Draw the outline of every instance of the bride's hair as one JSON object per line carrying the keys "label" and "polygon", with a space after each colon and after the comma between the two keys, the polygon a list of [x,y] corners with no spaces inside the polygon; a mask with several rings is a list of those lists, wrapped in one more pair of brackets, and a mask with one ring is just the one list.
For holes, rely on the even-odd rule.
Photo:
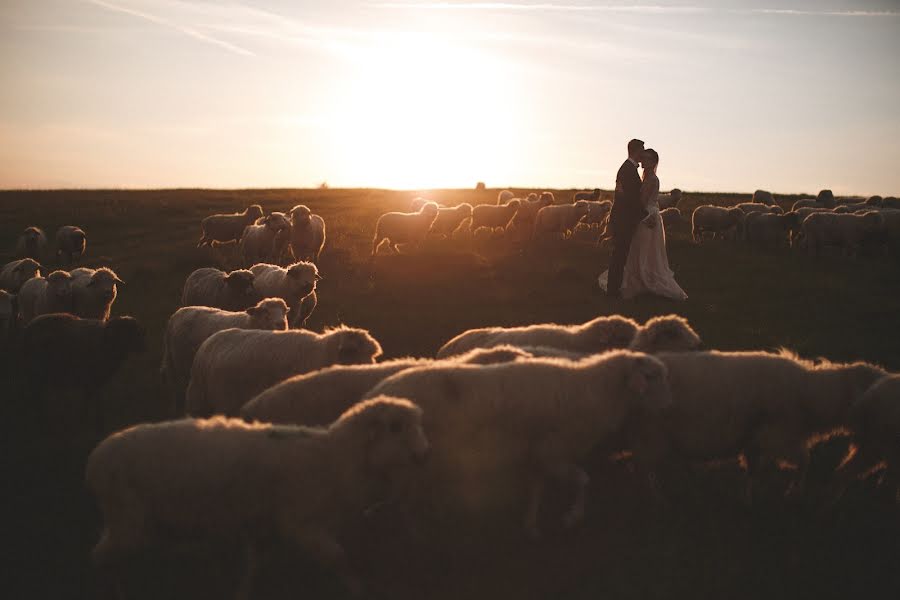
{"label": "bride's hair", "polygon": [[649,156],[652,162],[652,165],[650,169],[646,169],[646,162],[645,165],[645,174],[647,171],[651,171],[655,174],[658,166],[659,160],[659,155],[653,148],[649,148],[644,150],[644,154]]}

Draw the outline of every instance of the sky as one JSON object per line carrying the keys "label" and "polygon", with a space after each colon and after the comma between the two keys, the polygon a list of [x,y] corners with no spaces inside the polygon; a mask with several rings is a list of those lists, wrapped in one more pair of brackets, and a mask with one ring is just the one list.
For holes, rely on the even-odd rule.
{"label": "sky", "polygon": [[541,2],[399,2],[320,0],[189,1],[185,0],[0,0],[0,188],[317,187],[456,188],[484,181],[489,187],[612,188],[628,140],[637,136],[660,153],[659,175],[663,189],[745,192],[760,188],[780,193],[813,193],[825,187],[844,195],[900,194],[900,0],[645,0],[640,4],[576,0]]}

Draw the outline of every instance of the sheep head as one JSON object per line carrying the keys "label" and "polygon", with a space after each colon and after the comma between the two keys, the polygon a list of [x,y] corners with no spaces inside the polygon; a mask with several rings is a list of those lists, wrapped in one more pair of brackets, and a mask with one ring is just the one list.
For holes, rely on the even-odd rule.
{"label": "sheep head", "polygon": [[680,352],[698,349],[701,344],[701,339],[691,327],[686,319],[677,315],[667,315],[655,317],[647,321],[644,326],[640,328],[630,346],[632,350],[649,353],[670,352]]}
{"label": "sheep head", "polygon": [[19,277],[20,281],[25,281],[30,278],[40,276],[40,270],[44,268],[33,259],[28,258],[22,260],[13,268],[13,272]]}
{"label": "sheep head", "polygon": [[335,329],[326,330],[324,335],[333,339],[334,343],[336,363],[341,364],[370,364],[376,362],[376,358],[382,354],[382,349],[377,341],[366,330],[346,327],[339,327]]}
{"label": "sheep head", "polygon": [[586,339],[582,349],[587,352],[600,352],[615,348],[627,348],[632,342],[639,328],[636,322],[631,319],[616,315],[611,316],[602,316],[586,323],[580,327],[580,335]]}
{"label": "sheep head", "polygon": [[291,283],[293,288],[297,291],[299,297],[304,297],[315,290],[316,282],[321,279],[316,266],[313,263],[302,261],[289,266],[287,270],[287,276]]}
{"label": "sheep head", "polygon": [[817,195],[816,202],[821,205],[825,207],[830,208],[834,207],[836,202],[832,190],[828,189],[822,189]]}
{"label": "sheep head", "polygon": [[285,214],[280,212],[273,212],[265,218],[264,224],[268,228],[276,231],[276,232],[291,228],[290,227],[290,222]]}
{"label": "sheep head", "polygon": [[63,300],[67,299],[71,297],[71,288],[72,278],[70,274],[65,271],[58,270],[51,273],[47,276],[47,293],[52,296],[58,299]]}
{"label": "sheep head", "polygon": [[311,211],[306,205],[296,205],[291,210],[289,214],[292,225],[305,226],[309,224],[311,217]]}
{"label": "sheep head", "polygon": [[270,330],[283,331],[288,329],[287,316],[289,309],[284,300],[280,298],[268,298],[261,301],[254,306],[245,310],[250,317],[251,328]]}
{"label": "sheep head", "polygon": [[246,208],[243,212],[248,218],[249,222],[254,222],[258,219],[262,217],[264,214],[262,207],[258,204],[254,204]]}
{"label": "sheep head", "polygon": [[249,296],[254,293],[253,283],[254,279],[254,275],[251,271],[242,269],[233,271],[226,275],[224,280],[229,289],[236,294],[243,294]]}
{"label": "sheep head", "polygon": [[108,301],[112,300],[116,297],[117,291],[116,284],[124,285],[124,283],[111,269],[103,267],[97,270],[92,274],[87,286],[93,289],[103,300]]}
{"label": "sheep head", "polygon": [[332,432],[348,432],[349,436],[364,441],[366,447],[365,458],[367,466],[376,470],[407,466],[415,462],[423,462],[429,450],[429,444],[422,425],[422,409],[407,400],[382,395],[359,403],[350,408],[329,427]]}

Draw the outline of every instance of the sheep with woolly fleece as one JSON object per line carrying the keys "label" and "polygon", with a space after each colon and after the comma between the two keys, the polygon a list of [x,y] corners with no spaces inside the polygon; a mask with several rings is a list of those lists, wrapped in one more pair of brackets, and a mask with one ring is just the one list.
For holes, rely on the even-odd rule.
{"label": "sheep with woolly fleece", "polygon": [[35,277],[40,277],[43,268],[40,263],[30,258],[26,258],[10,262],[4,265],[0,271],[0,288],[11,293],[17,293],[25,282]]}
{"label": "sheep with woolly fleece", "polygon": [[426,202],[418,212],[411,213],[391,212],[382,214],[377,221],[375,235],[373,239],[371,256],[375,256],[379,247],[385,240],[396,253],[401,253],[397,244],[420,244],[425,241],[426,237],[438,215],[439,207],[435,202]]}
{"label": "sheep with woolly fleece", "polygon": [[198,248],[205,245],[210,246],[217,242],[221,244],[239,241],[247,227],[255,223],[257,219],[263,217],[263,210],[261,206],[255,204],[246,208],[240,213],[210,215],[201,220],[201,237],[197,244]]}
{"label": "sheep with woolly fleece", "polygon": [[86,248],[86,234],[81,228],[74,226],[67,225],[59,228],[56,233],[56,242],[57,246],[56,257],[64,264],[71,264],[83,256]]}
{"label": "sheep with woolly fleece", "polygon": [[498,193],[497,201],[497,205],[502,205],[506,203],[515,197],[515,195],[512,191],[508,190],[503,190]]}
{"label": "sheep with woolly fleece", "polygon": [[739,207],[726,208],[708,205],[696,207],[692,215],[692,238],[697,244],[702,241],[704,232],[713,232],[713,237],[730,235],[733,239],[739,231],[745,214]]}
{"label": "sheep with woolly fleece", "polygon": [[832,213],[821,212],[812,214],[803,221],[801,229],[809,256],[818,256],[826,245],[835,245],[841,247],[849,255],[857,255],[862,244],[871,239],[882,237],[885,229],[885,220],[883,215],[877,212],[857,213]]}
{"label": "sheep with woolly fleece", "polygon": [[615,315],[598,317],[586,323],[575,325],[541,324],[510,328],[496,327],[473,329],[464,332],[451,339],[440,348],[436,356],[440,359],[461,354],[475,348],[490,348],[504,344],[521,347],[532,346],[544,346],[582,353],[598,353],[612,349],[629,347],[640,326],[631,319]]}
{"label": "sheep with woolly fleece", "polygon": [[792,246],[797,246],[802,238],[802,224],[808,216],[816,212],[831,212],[831,209],[819,207],[806,207],[790,211],[785,214],[793,214],[794,218],[792,222],[792,227],[790,235],[790,241]]}
{"label": "sheep with woolly fleece", "polygon": [[93,412],[96,430],[100,432],[102,424],[102,414],[96,400],[91,400],[115,374],[130,355],[145,350],[145,331],[133,317],[114,317],[104,321],[93,319],[83,319],[70,314],[55,313],[39,316],[25,326],[22,338],[22,353],[24,370],[30,390],[36,401],[41,397],[44,389],[51,386],[80,391],[84,398],[87,413]]}
{"label": "sheep with woolly fleece", "polygon": [[297,205],[290,210],[290,247],[294,260],[301,261],[306,260],[317,263],[326,239],[326,231],[324,219],[318,215],[312,214],[309,208],[304,205]]}
{"label": "sheep with woolly fleece", "polygon": [[508,224],[512,221],[524,202],[517,198],[512,198],[502,205],[498,205],[484,204],[473,207],[470,225],[470,231],[473,233],[482,227],[487,228],[493,231],[497,229],[506,230]]}
{"label": "sheep with woolly fleece", "polygon": [[504,493],[525,487],[529,490],[524,527],[533,536],[539,535],[537,518],[545,486],[551,480],[565,482],[575,489],[575,498],[563,518],[565,526],[573,526],[583,518],[589,477],[577,464],[595,445],[618,433],[630,419],[665,408],[670,400],[664,364],[650,355],[628,351],[613,351],[576,362],[559,359],[529,359],[487,366],[472,366],[451,361],[405,370],[386,379],[367,393],[368,398],[397,391],[423,408],[423,424],[431,445],[431,455],[414,483],[420,483],[425,502],[448,502],[474,512],[496,502],[509,505]]}
{"label": "sheep with woolly fleece", "polygon": [[785,351],[780,353],[707,351],[700,352],[663,353],[656,356],[667,366],[672,403],[657,422],[636,439],[633,450],[636,464],[651,473],[667,460],[693,462],[701,462],[733,458],[743,453],[747,463],[747,500],[752,497],[752,484],[762,469],[772,469],[780,460],[797,465],[797,484],[801,486],[809,458],[808,441],[817,435],[842,426],[852,405],[885,371],[867,363],[835,364],[825,362],[813,364]]}
{"label": "sheep with woolly fleece", "polygon": [[267,264],[257,264],[249,269],[254,275],[253,286],[258,299],[271,298],[280,298],[284,300],[290,309],[288,319],[289,327],[298,328],[302,327],[317,305],[317,298],[315,294],[316,284],[320,277],[316,265],[309,262],[299,262],[285,268],[277,265]]}
{"label": "sheep with woolly fleece", "polygon": [[299,546],[306,553],[341,576],[351,592],[360,593],[361,585],[350,569],[337,536],[341,526],[384,498],[384,481],[393,479],[394,473],[424,459],[430,446],[423,432],[420,409],[406,400],[382,396],[354,406],[326,429],[251,424],[235,419],[183,420],[137,425],[109,436],[92,451],[87,461],[85,480],[103,515],[104,529],[92,553],[93,565],[115,581],[129,560],[147,546],[172,535],[218,541],[236,539],[247,545],[248,558],[238,597],[251,596],[256,552],[275,535]]}
{"label": "sheep with woolly fleece", "polygon": [[758,189],[753,192],[751,200],[751,203],[759,203],[771,206],[776,206],[776,204],[772,193],[768,191]]}
{"label": "sheep with woolly fleece", "polygon": [[660,194],[658,196],[657,203],[661,211],[667,208],[676,208],[680,202],[682,197],[682,191],[676,187],[669,191],[671,192]]}
{"label": "sheep with woolly fleece", "polygon": [[674,207],[670,207],[660,211],[660,216],[667,231],[681,226],[685,226],[689,224],[689,221],[684,217],[679,209]]}
{"label": "sheep with woolly fleece", "polygon": [[26,228],[18,238],[16,246],[16,257],[21,258],[31,258],[40,261],[45,257],[48,243],[46,235],[42,229],[34,226],[31,226]]}
{"label": "sheep with woolly fleece", "polygon": [[795,211],[801,208],[823,208],[834,209],[837,204],[834,196],[831,190],[825,189],[819,192],[815,200],[800,200],[794,203],[791,210]]}
{"label": "sheep with woolly fleece", "polygon": [[72,292],[72,312],[78,317],[105,320],[109,318],[112,305],[117,297],[117,285],[125,285],[123,281],[109,268],[104,267],[99,269],[81,268],[70,271]]}
{"label": "sheep with woolly fleece", "polygon": [[[239,413],[244,420],[312,426],[323,426],[332,422],[351,406],[361,400],[364,394],[381,381],[402,370],[430,364],[433,360],[424,358],[402,358],[375,364],[349,365],[337,365],[289,378],[265,390],[243,405]],[[512,346],[500,346],[490,349],[476,349],[451,359],[458,363],[486,365],[512,361],[521,358],[532,358],[533,354]]]}
{"label": "sheep with woolly fleece", "polygon": [[216,333],[230,328],[272,330],[286,330],[288,326],[287,318],[288,306],[282,298],[267,298],[244,311],[234,312],[209,307],[193,306],[180,308],[169,318],[164,334],[162,363],[160,369],[161,379],[171,391],[175,400],[175,414],[179,415],[183,414],[185,393],[189,382],[192,364],[197,351],[204,341]]}
{"label": "sheep with woolly fleece", "polygon": [[537,212],[534,223],[534,237],[545,234],[561,233],[565,239],[570,236],[579,222],[588,214],[591,205],[587,201],[579,200],[573,204],[553,205],[542,208]]}
{"label": "sheep with woolly fleece", "polygon": [[194,416],[207,416],[213,414],[237,415],[241,407],[259,393],[287,378],[336,364],[372,364],[383,351],[378,343],[366,330],[342,327],[327,330],[322,334],[299,330],[276,331],[229,329],[214,334],[202,344],[195,354],[186,396],[187,413]]}
{"label": "sheep with woolly fleece", "polygon": [[701,339],[685,318],[674,314],[652,317],[639,328],[629,346],[629,350],[651,354],[656,354],[664,352],[683,352],[697,350],[701,344]]}
{"label": "sheep with woolly fleece", "polygon": [[260,218],[253,224],[246,227],[240,239],[240,248],[244,263],[247,266],[259,263],[273,262],[279,258],[276,254],[276,238],[280,232],[288,231],[292,225],[285,214],[280,212],[274,212],[269,215]]}
{"label": "sheep with woolly fleece", "polygon": [[742,210],[747,215],[757,213],[770,213],[783,214],[783,209],[776,205],[769,205],[761,203],[747,202],[736,204],[736,207]]}
{"label": "sheep with woolly fleece", "polygon": [[768,247],[777,248],[783,244],[789,244],[792,232],[797,228],[799,215],[792,212],[785,214],[760,212],[747,214],[744,224],[744,237],[747,242],[753,244],[758,244]]}
{"label": "sheep with woolly fleece", "polygon": [[17,296],[19,307],[19,315],[22,325],[26,326],[31,320],[40,315],[51,313],[68,313],[72,311],[72,277],[68,272],[57,270],[48,274],[46,278],[38,276],[27,280],[21,287]]}
{"label": "sheep with woolly fleece", "polygon": [[573,203],[580,200],[591,201],[599,201],[601,196],[601,190],[596,188],[591,191],[582,191],[576,192],[573,196]]}
{"label": "sheep with woolly fleece", "polygon": [[599,227],[609,215],[612,207],[612,201],[593,201],[581,200],[588,203],[588,209],[586,214],[581,220],[581,222],[591,227],[595,226]]}
{"label": "sheep with woolly fleece", "polygon": [[184,285],[181,302],[181,306],[206,306],[229,311],[240,311],[252,306],[258,301],[254,287],[254,274],[249,270],[244,269],[232,271],[228,273],[215,268],[208,267],[195,270],[189,275]]}
{"label": "sheep with woolly fleece", "polygon": [[18,314],[18,309],[16,296],[4,290],[0,290],[0,348],[3,348],[7,343],[11,341],[17,328]]}
{"label": "sheep with woolly fleece", "polygon": [[439,208],[437,216],[431,226],[430,233],[442,236],[445,239],[450,239],[451,235],[458,229],[465,220],[471,218],[473,209],[470,203],[462,203],[453,207],[443,207]]}

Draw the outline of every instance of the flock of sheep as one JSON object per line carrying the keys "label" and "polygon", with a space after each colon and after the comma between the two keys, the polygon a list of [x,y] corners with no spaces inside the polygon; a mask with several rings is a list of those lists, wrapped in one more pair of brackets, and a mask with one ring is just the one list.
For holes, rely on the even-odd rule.
{"label": "flock of sheep", "polygon": [[[127,560],[152,541],[171,534],[243,540],[250,559],[237,595],[250,595],[258,543],[272,532],[291,541],[342,577],[352,592],[363,586],[349,567],[339,536],[342,524],[381,503],[396,505],[410,522],[525,507],[520,518],[529,537],[540,537],[540,511],[548,486],[572,491],[572,500],[560,517],[564,527],[575,527],[586,516],[589,473],[583,465],[588,452],[628,453],[653,497],[666,498],[658,476],[673,466],[743,458],[746,502],[752,502],[757,487],[786,464],[793,470],[786,495],[802,494],[813,446],[836,434],[848,436],[856,452],[836,471],[825,504],[836,502],[853,479],[877,469],[900,494],[900,376],[868,363],[809,362],[789,353],[701,351],[701,339],[686,320],[676,315],[654,317],[643,324],[620,316],[601,316],[580,325],[539,324],[522,327],[472,329],[447,341],[435,356],[378,361],[383,348],[367,330],[342,326],[315,333],[302,328],[316,306],[317,260],[325,240],[325,222],[304,206],[266,216],[256,204],[241,213],[204,218],[200,245],[236,244],[248,268],[227,272],[212,268],[197,269],[186,279],[180,307],[166,324],[161,376],[173,399],[175,420],[133,426],[103,439],[87,459],[86,480],[101,509],[105,527],[92,555],[96,566],[114,579]],[[20,259],[2,267],[0,305],[10,328],[17,326],[29,385],[40,394],[51,370],[70,387],[75,381],[89,398],[144,341],[144,331],[133,318],[109,316],[121,281],[110,268],[59,270],[41,276],[47,238],[30,226],[20,239]],[[496,205],[444,207],[419,199],[411,213],[387,213],[378,220],[373,247],[422,242],[430,231],[447,237],[469,218],[471,230],[500,228],[529,237],[542,233],[568,233],[584,219],[600,223],[609,209],[596,192],[585,192],[571,204],[555,205],[549,192],[520,200],[503,191]],[[785,218],[802,210],[812,211],[798,231],[808,245],[859,238],[821,235],[811,217],[870,219],[872,200],[864,205],[798,207],[785,216],[774,211],[760,192],[752,206],[724,210],[726,221],[694,212],[694,231],[724,234],[737,229],[755,239],[761,216]],[[72,251],[64,231],[57,235],[59,255],[70,261],[84,253],[86,237],[79,228],[62,229],[79,232],[80,250]],[[883,224],[893,205],[885,198],[876,213]]]}

